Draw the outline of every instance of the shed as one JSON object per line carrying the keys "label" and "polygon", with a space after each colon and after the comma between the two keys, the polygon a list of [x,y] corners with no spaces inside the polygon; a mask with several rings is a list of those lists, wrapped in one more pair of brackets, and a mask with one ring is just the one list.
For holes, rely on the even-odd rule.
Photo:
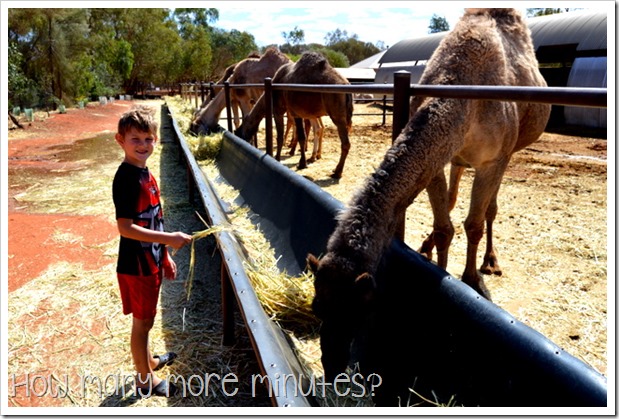
{"label": "shed", "polygon": [[[584,10],[531,18],[527,20],[532,36],[541,72],[549,86],[562,87],[606,87],[607,69],[606,65],[607,49],[607,13],[599,10]],[[449,32],[441,32],[417,38],[402,40],[388,49],[380,59],[374,83],[393,83],[393,72],[404,70],[411,72],[411,83],[418,83],[426,63],[443,38]],[[572,107],[564,111],[564,106],[553,106],[551,124],[583,125],[598,128],[606,128],[606,109]],[[597,76],[591,77],[592,71]]]}

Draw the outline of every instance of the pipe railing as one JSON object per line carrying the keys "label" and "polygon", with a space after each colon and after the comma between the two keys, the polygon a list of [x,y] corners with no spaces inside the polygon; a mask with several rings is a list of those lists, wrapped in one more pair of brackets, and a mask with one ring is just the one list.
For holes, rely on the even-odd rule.
{"label": "pipe railing", "polygon": [[[272,83],[272,78],[265,78],[264,83],[231,84],[227,81],[222,85],[210,85],[211,89],[220,86],[224,87],[226,94],[226,106],[228,118],[227,130],[233,132],[230,99],[230,89],[261,88],[265,90],[267,102],[265,120],[266,124],[265,135],[266,151],[268,155],[273,156],[272,109],[272,91],[297,91],[319,93],[342,93],[346,94],[363,93],[393,95],[393,109],[392,140],[395,140],[408,121],[410,97],[416,96],[479,100],[509,101],[535,103],[544,103],[567,106],[592,107],[607,107],[607,88],[569,87],[500,86],[476,85],[423,85],[410,83],[411,72],[403,71],[394,72],[394,84],[341,85],[325,84],[290,84]],[[397,229],[396,236],[400,238],[404,237],[404,215]]]}

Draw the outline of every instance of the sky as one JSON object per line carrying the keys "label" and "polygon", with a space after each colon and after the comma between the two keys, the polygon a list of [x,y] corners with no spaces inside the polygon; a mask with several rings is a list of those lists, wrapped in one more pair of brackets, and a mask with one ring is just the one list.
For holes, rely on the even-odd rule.
{"label": "sky", "polygon": [[448,2],[376,1],[270,1],[258,2],[230,1],[208,3],[208,7],[213,7],[219,9],[219,19],[213,26],[228,30],[235,29],[248,32],[254,36],[259,47],[271,44],[281,44],[285,42],[282,32],[288,33],[297,27],[305,32],[304,44],[314,43],[325,44],[325,35],[338,29],[347,32],[348,36],[357,35],[360,41],[375,44],[381,40],[387,48],[401,40],[427,34],[430,21],[434,13],[447,19],[451,28],[463,13],[462,3],[456,4]]}
{"label": "sky", "polygon": [[[464,12],[464,7],[497,6],[499,2],[445,1],[264,1],[260,2],[248,1],[215,1],[201,4],[205,7],[213,7],[219,10],[219,19],[213,26],[228,30],[235,29],[253,34],[259,47],[274,44],[281,44],[285,42],[282,32],[288,33],[297,27],[305,32],[304,44],[314,43],[325,44],[325,35],[338,29],[347,32],[348,36],[357,35],[360,41],[376,44],[381,40],[386,48],[404,39],[427,35],[430,21],[434,13],[448,21],[450,28],[454,27]],[[537,2],[503,1],[500,6],[517,7],[526,16],[526,7],[593,7],[604,2]],[[606,6],[613,3],[606,1]]]}

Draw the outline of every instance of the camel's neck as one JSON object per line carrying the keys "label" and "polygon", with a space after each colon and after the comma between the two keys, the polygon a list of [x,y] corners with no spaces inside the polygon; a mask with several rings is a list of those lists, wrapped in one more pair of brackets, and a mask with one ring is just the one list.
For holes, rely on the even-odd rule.
{"label": "camel's neck", "polygon": [[245,115],[241,126],[243,138],[249,138],[254,136],[258,131],[260,123],[265,116],[266,112],[266,108],[264,96],[262,94],[256,103],[249,113]]}
{"label": "camel's neck", "polygon": [[347,210],[341,215],[338,225],[329,242],[328,251],[338,253],[354,259],[354,263],[360,271],[375,272],[383,252],[390,242],[395,232],[398,217],[446,164],[462,144],[464,116],[467,108],[462,101],[434,99],[429,106],[425,106],[417,112],[386,154],[379,168],[367,178],[364,185],[352,199]]}
{"label": "camel's neck", "polygon": [[204,109],[200,118],[200,119],[205,126],[211,129],[216,128],[219,122],[221,112],[225,106],[225,92],[222,88],[208,104]]}

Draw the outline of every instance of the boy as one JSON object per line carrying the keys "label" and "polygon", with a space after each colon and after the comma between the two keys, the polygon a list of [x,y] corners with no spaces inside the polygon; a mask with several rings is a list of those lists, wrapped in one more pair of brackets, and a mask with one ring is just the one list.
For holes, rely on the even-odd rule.
{"label": "boy", "polygon": [[157,126],[153,110],[144,106],[139,106],[121,115],[115,139],[124,152],[124,159],[117,171],[113,183],[113,195],[118,229],[121,236],[117,266],[117,273],[124,314],[133,313],[133,318],[130,345],[136,372],[137,393],[142,396],[156,395],[170,397],[178,391],[174,385],[156,376],[154,372],[173,362],[177,355],[172,352],[159,356],[153,356],[149,350],[148,335],[154,323],[162,276],[173,280],[176,275],[176,265],[168,253],[166,245],[178,250],[192,240],[191,236],[182,232],[166,233],[163,228],[163,212],[160,204],[158,184],[145,164],[153,152],[157,139]]}

